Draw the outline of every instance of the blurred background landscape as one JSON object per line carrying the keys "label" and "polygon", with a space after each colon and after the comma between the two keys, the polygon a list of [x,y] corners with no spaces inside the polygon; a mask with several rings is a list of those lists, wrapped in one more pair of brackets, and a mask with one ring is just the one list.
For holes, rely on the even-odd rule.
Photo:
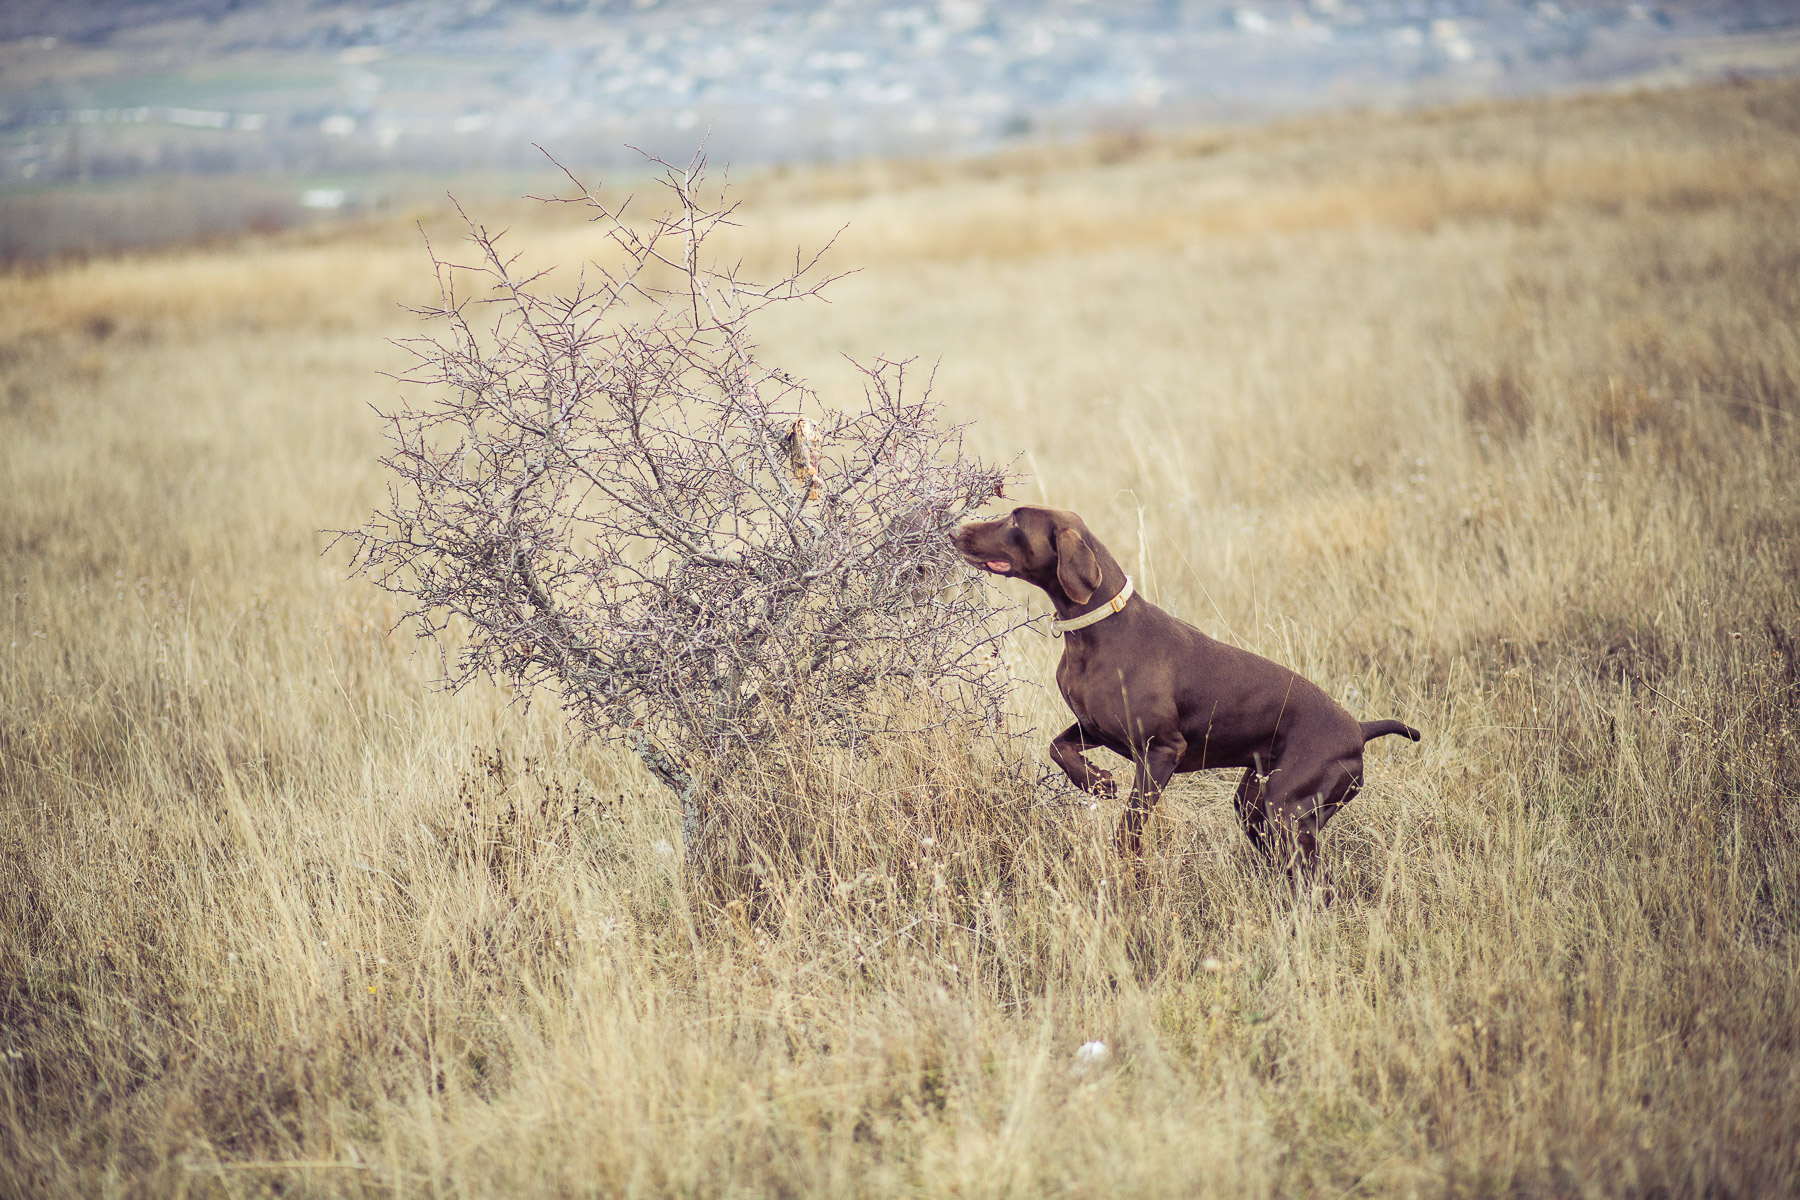
{"label": "blurred background landscape", "polygon": [[404,0],[355,6],[309,0],[20,0],[0,8],[0,259],[18,261],[289,227],[310,218],[368,212],[441,196],[446,180],[480,174],[508,193],[545,164],[533,142],[586,169],[616,169],[641,161],[630,147],[685,158],[704,137],[714,160],[744,167],[812,165],[878,157],[965,157],[1003,149],[1328,111],[1369,110],[1779,74],[1800,66],[1800,10],[1778,0],[1554,2],[1550,0],[1047,0],[949,0],[910,4],[664,0]]}

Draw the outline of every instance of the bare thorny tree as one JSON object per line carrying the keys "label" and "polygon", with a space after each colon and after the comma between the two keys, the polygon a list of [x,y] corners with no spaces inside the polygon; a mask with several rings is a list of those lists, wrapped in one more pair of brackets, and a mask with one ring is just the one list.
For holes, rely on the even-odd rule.
{"label": "bare thorny tree", "polygon": [[545,271],[524,274],[497,234],[463,215],[474,260],[458,265],[431,251],[441,300],[416,312],[440,329],[400,343],[416,357],[403,407],[387,415],[389,504],[349,537],[357,570],[404,597],[419,633],[445,648],[448,687],[484,676],[555,695],[580,732],[623,742],[680,798],[683,842],[692,861],[705,838],[708,791],[785,736],[851,749],[867,739],[956,723],[997,730],[1007,682],[998,647],[1017,622],[958,560],[946,532],[1003,488],[1005,472],[970,458],[927,387],[909,395],[906,363],[880,360],[864,368],[861,401],[839,409],[756,355],[750,320],[771,305],[815,298],[827,283],[817,253],[772,283],[755,283],[713,258],[707,240],[733,223],[735,205],[703,196],[705,160],[680,167],[653,159],[672,203],[653,218],[628,214],[629,197],[611,207],[565,170],[583,206],[609,239],[609,261],[584,266],[571,291],[552,291]]}

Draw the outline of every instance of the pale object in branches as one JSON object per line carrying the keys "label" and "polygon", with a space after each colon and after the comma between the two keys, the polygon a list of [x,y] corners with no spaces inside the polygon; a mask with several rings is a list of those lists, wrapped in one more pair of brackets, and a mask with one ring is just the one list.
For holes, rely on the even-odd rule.
{"label": "pale object in branches", "polygon": [[784,736],[853,749],[863,739],[965,722],[972,729],[999,729],[1008,681],[998,648],[1019,621],[956,556],[947,532],[1003,489],[1007,473],[971,458],[928,387],[909,394],[906,363],[881,359],[863,368],[863,396],[840,408],[757,356],[749,321],[769,305],[813,299],[827,282],[815,254],[772,283],[755,283],[711,257],[706,242],[732,223],[735,205],[702,199],[705,163],[699,155],[683,168],[654,160],[673,203],[654,218],[628,216],[629,198],[611,207],[565,171],[608,241],[608,260],[588,264],[566,292],[501,248],[501,237],[463,214],[474,259],[456,264],[431,251],[441,300],[416,312],[439,330],[401,343],[416,357],[403,407],[387,415],[389,503],[354,532],[355,569],[406,599],[409,619],[445,650],[448,687],[483,676],[554,695],[582,733],[623,742],[682,800],[683,837],[691,861],[703,840],[707,789]]}

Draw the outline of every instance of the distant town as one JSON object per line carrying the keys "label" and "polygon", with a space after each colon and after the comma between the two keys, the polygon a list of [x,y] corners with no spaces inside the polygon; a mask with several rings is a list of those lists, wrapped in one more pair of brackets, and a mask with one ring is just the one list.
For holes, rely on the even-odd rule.
{"label": "distant town", "polygon": [[[534,142],[589,163],[619,160],[630,146],[686,156],[704,136],[714,155],[748,163],[834,161],[877,154],[969,154],[1016,142],[1353,107],[1389,107],[1791,70],[1800,65],[1800,6],[1784,3],[1566,3],[1550,0],[1329,0],[1223,4],[1208,0],[941,0],[937,3],[423,0],[356,7],[273,2],[125,3],[19,0],[0,17],[0,185],[118,177],[149,172],[459,170],[540,162]],[[345,189],[320,185],[303,193],[310,207],[342,205]]]}

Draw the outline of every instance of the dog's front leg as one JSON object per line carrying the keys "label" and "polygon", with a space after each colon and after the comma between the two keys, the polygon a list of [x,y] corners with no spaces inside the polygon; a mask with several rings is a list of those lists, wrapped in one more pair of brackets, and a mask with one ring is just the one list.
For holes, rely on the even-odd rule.
{"label": "dog's front leg", "polygon": [[1133,790],[1119,828],[1118,837],[1121,852],[1142,869],[1141,840],[1143,826],[1176,769],[1186,749],[1186,739],[1177,732],[1169,735],[1157,735],[1136,757],[1137,766]]}
{"label": "dog's front leg", "polygon": [[1053,740],[1050,746],[1050,755],[1076,787],[1090,794],[1104,798],[1112,798],[1116,793],[1116,787],[1110,772],[1092,766],[1084,757],[1084,751],[1090,747],[1099,747],[1102,742],[1090,731],[1085,734],[1081,725],[1077,723],[1067,728]]}

